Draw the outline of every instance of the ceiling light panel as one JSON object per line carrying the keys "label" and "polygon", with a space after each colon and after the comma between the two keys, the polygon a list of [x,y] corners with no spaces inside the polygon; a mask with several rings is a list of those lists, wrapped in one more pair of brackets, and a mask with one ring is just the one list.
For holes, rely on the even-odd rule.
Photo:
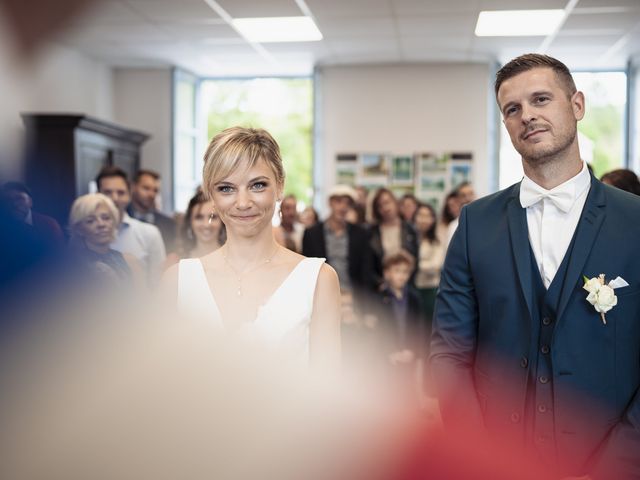
{"label": "ceiling light panel", "polygon": [[489,36],[545,36],[554,32],[563,20],[564,16],[564,10],[560,9],[551,9],[549,10],[513,10],[491,11],[481,11],[478,17],[475,30],[475,35],[480,37]]}
{"label": "ceiling light panel", "polygon": [[283,42],[305,42],[322,40],[322,35],[316,25],[310,17],[274,17],[252,18],[239,18],[233,20],[233,25],[248,41],[258,43]]}
{"label": "ceiling light panel", "polygon": [[232,18],[280,17],[297,16],[301,15],[301,11],[295,1],[291,0],[262,0],[258,1],[252,0],[216,0],[216,3],[222,7]]}

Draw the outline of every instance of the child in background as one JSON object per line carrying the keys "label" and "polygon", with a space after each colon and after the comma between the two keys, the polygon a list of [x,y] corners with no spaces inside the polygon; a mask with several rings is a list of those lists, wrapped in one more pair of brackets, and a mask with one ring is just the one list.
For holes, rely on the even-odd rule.
{"label": "child in background", "polygon": [[424,324],[422,320],[419,295],[415,289],[409,282],[416,260],[404,249],[383,259],[383,274],[384,282],[379,293],[375,314],[378,320],[376,329],[382,337],[382,347],[387,363],[392,366],[392,374],[402,392],[413,396],[421,391],[421,380],[422,358],[425,346]]}

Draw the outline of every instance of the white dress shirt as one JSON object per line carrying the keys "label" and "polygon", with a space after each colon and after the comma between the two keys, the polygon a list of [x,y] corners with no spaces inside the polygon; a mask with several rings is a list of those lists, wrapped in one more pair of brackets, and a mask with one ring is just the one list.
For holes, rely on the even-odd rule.
{"label": "white dress shirt", "polygon": [[550,286],[563,260],[572,239],[583,209],[590,188],[591,178],[585,162],[578,174],[560,185],[550,190],[545,189],[534,182],[525,175],[521,183],[520,192],[520,203],[526,210],[529,240],[543,282],[546,288]]}
{"label": "white dress shirt", "polygon": [[148,284],[153,287],[158,281],[161,275],[166,254],[164,244],[160,232],[156,226],[142,222],[131,217],[125,212],[122,221],[118,227],[116,240],[112,243],[111,248],[120,252],[132,255],[140,261],[147,277]]}

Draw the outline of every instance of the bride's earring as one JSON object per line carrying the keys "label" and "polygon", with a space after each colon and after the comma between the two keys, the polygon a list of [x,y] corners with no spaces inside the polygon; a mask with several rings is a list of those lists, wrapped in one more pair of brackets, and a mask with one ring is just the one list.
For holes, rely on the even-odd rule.
{"label": "bride's earring", "polygon": [[209,226],[212,222],[215,215],[213,212],[212,213],[211,211],[208,221]]}

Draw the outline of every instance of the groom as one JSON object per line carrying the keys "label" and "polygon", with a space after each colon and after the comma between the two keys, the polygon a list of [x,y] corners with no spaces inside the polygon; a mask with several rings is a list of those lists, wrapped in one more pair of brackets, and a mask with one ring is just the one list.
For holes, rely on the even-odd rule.
{"label": "groom", "polygon": [[[527,54],[510,61],[496,75],[495,90],[500,111],[514,147],[521,155],[525,176],[520,183],[464,207],[458,228],[448,250],[436,306],[431,363],[445,426],[481,431],[511,445],[520,444],[528,454],[568,478],[621,479],[640,478],[640,248],[640,198],[605,185],[591,176],[579,153],[576,124],[585,114],[585,99],[577,89],[565,64],[545,55]],[[606,310],[614,302],[607,287],[589,301],[584,279],[597,278],[604,273],[605,284],[619,276],[629,284],[614,290],[618,303],[602,315],[595,309]]]}

